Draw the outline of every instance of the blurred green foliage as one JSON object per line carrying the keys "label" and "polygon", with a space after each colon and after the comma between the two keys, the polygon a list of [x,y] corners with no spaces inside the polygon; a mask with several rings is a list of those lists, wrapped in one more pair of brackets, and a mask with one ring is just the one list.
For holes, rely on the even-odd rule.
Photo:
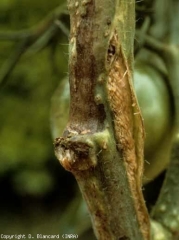
{"label": "blurred green foliage", "polygon": [[[0,88],[0,172],[0,179],[7,175],[10,179],[14,189],[18,194],[40,195],[42,196],[53,189],[55,180],[53,174],[48,168],[48,162],[53,165],[54,160],[53,143],[50,131],[49,111],[50,107],[50,100],[53,93],[59,82],[67,72],[67,40],[63,34],[59,34],[58,39],[58,47],[56,48],[55,61],[56,67],[61,70],[58,72],[54,72],[51,59],[51,47],[50,45],[40,52],[33,54],[25,54],[20,60],[10,76],[5,86]],[[59,4],[59,0],[47,1],[41,0],[37,1],[31,0],[22,1],[16,0],[0,0],[0,28],[1,32],[26,29],[36,26],[50,11],[56,8]],[[0,41],[0,67],[3,67],[3,63],[17,47],[17,43],[8,41]],[[60,0],[60,5],[64,2]]]}
{"label": "blurred green foliage", "polygon": [[31,0],[22,1],[20,0],[1,0],[0,3],[0,27],[4,29],[12,30],[13,29],[17,30],[20,29],[20,30],[24,28],[31,27],[35,24],[36,24],[52,10],[64,2],[66,1],[62,0],[59,0],[61,1],[55,0],[50,1],[44,0],[37,0],[39,1]]}

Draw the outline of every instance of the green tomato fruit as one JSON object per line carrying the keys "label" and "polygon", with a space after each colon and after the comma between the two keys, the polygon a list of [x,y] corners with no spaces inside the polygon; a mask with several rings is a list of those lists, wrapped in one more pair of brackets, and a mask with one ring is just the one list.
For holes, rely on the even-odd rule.
{"label": "green tomato fruit", "polygon": [[134,86],[136,93],[139,105],[141,109],[144,120],[145,132],[146,132],[145,153],[146,155],[150,155],[160,143],[164,136],[166,131],[170,125],[170,98],[167,87],[164,80],[159,72],[153,68],[144,64],[137,63],[135,67],[134,76]]}
{"label": "green tomato fruit", "polygon": [[169,157],[171,145],[172,135],[172,125],[171,98],[165,79],[161,73],[153,67],[144,63],[137,62],[135,65],[134,78],[134,86],[136,93],[139,105],[141,109],[142,114],[144,121],[144,125],[146,134],[145,143],[144,156],[146,161],[145,162],[144,182],[149,181],[156,177],[159,173],[165,169],[169,161]]}

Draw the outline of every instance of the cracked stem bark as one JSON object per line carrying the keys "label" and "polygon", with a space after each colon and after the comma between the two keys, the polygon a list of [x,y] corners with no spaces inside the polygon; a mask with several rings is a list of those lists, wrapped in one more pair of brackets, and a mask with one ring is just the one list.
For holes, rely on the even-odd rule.
{"label": "cracked stem bark", "polygon": [[133,54],[133,45],[135,25],[135,1],[131,0],[127,1],[117,0],[111,3],[111,0],[68,0],[68,7],[70,14],[71,27],[69,53],[69,73],[71,100],[70,107],[70,117],[63,136],[55,140],[55,152],[57,157],[64,168],[74,174],[88,207],[90,213],[95,234],[98,239],[116,239],[120,240],[129,239],[135,240],[149,239],[149,220],[142,194],[141,187],[142,183],[141,181],[143,166],[143,124],[139,108],[133,91],[132,78]]}

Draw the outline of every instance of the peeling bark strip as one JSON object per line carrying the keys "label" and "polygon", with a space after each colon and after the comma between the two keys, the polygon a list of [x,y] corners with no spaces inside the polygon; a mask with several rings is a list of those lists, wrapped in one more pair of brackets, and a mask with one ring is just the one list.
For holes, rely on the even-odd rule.
{"label": "peeling bark strip", "polygon": [[55,144],[55,153],[60,162],[65,169],[72,172],[77,180],[83,196],[88,206],[92,221],[93,226],[97,239],[106,240],[122,240],[126,239],[135,240],[149,239],[149,220],[141,190],[141,179],[143,167],[143,123],[133,90],[131,78],[132,74],[133,54],[134,24],[135,23],[134,14],[135,0],[117,0],[113,1],[109,0],[68,0],[68,6],[70,14],[71,23],[69,69],[71,99],[70,108],[70,116],[68,124],[62,137],[56,139]]}
{"label": "peeling bark strip", "polygon": [[[144,213],[144,208],[143,210],[144,203],[141,190],[141,183],[143,171],[143,154],[142,150],[143,144],[143,126],[138,124],[141,123],[142,125],[141,113],[134,96],[133,90],[130,81],[131,81],[130,70],[124,61],[124,58],[119,47],[119,52],[116,57],[112,65],[107,82],[107,86],[109,101],[113,114],[114,118],[114,122],[115,134],[117,141],[117,146],[122,155],[125,165],[128,179],[133,197],[138,200],[134,202],[140,225],[144,232],[147,233],[148,229],[148,217]],[[112,46],[117,46],[121,43],[118,39],[116,32],[112,39]],[[135,128],[139,128],[136,132]],[[134,143],[136,139],[138,142]]]}

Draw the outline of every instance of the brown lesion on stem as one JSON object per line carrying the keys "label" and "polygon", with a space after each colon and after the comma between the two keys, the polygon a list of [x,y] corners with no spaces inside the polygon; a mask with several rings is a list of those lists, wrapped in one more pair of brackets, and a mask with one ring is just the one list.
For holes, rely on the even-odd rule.
{"label": "brown lesion on stem", "polygon": [[94,96],[95,89],[97,76],[98,72],[96,59],[93,53],[94,36],[94,26],[95,6],[94,1],[86,1],[86,6],[79,6],[84,3],[78,1],[79,7],[76,3],[75,14],[71,16],[71,21],[73,22],[70,37],[70,41],[71,47],[69,67],[70,85],[70,94],[71,98],[70,107],[70,115],[69,119],[68,127],[80,133],[87,129],[92,133],[103,129],[103,125],[105,118],[105,113],[103,104],[97,105],[95,101]]}
{"label": "brown lesion on stem", "polygon": [[61,164],[67,171],[76,172],[87,170],[94,168],[97,164],[96,151],[95,147],[93,143],[90,139],[90,135],[75,135],[71,136],[69,134],[66,138],[62,137],[56,139],[55,142],[55,153]]}

